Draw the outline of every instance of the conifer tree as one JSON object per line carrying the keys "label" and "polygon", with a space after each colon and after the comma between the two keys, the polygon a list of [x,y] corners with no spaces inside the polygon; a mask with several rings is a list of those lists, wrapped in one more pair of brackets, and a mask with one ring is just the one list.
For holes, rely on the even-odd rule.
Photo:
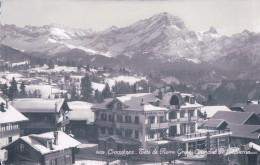
{"label": "conifer tree", "polygon": [[85,101],[90,102],[92,99],[92,92],[93,90],[91,86],[92,86],[91,83],[90,78],[88,74],[86,74],[85,77],[82,78],[81,83],[81,94],[83,97],[82,99]]}
{"label": "conifer tree", "polygon": [[27,96],[27,94],[25,90],[25,85],[23,81],[20,86],[20,97],[22,98],[26,98]]}
{"label": "conifer tree", "polygon": [[112,92],[111,94],[110,88],[107,82],[105,86],[105,87],[102,92],[102,94],[104,99],[112,97]]}
{"label": "conifer tree", "polygon": [[8,96],[10,100],[13,100],[18,94],[17,82],[16,81],[14,77],[13,78],[11,84],[11,85],[8,90]]}

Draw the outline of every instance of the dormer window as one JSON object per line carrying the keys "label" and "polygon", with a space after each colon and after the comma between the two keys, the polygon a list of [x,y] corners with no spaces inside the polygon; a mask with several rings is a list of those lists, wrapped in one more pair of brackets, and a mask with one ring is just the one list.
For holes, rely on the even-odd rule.
{"label": "dormer window", "polygon": [[176,95],[174,95],[171,97],[170,104],[171,105],[179,105],[180,104],[179,99]]}
{"label": "dormer window", "polygon": [[122,104],[121,103],[117,103],[117,108],[118,110],[122,110]]}

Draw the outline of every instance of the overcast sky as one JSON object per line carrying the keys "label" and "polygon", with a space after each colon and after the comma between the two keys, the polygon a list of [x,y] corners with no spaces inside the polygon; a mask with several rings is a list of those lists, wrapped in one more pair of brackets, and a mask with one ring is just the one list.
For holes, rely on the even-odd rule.
{"label": "overcast sky", "polygon": [[155,1],[121,0],[123,1],[97,0],[2,0],[2,24],[14,24],[22,26],[27,25],[35,25],[39,26],[54,23],[63,24],[70,27],[87,29],[91,28],[95,31],[103,30],[113,25],[119,27],[123,27],[131,24],[141,19],[144,19],[150,17],[155,14],[163,12],[167,12],[180,17],[184,20],[185,24],[190,30],[201,31],[207,30],[212,26],[216,28],[219,33],[229,35],[241,32],[245,29],[251,31],[260,32],[260,0],[181,0]]}

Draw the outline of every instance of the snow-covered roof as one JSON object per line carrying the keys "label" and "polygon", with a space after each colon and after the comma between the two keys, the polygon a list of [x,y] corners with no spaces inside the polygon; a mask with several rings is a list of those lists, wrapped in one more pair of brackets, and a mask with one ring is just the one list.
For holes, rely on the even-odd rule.
{"label": "snow-covered roof", "polygon": [[74,101],[72,102],[68,102],[68,104],[70,108],[73,111],[70,111],[68,116],[69,118],[69,120],[87,120],[88,123],[94,122],[94,112],[92,112],[91,107],[94,105],[91,103],[80,101]]}
{"label": "snow-covered roof", "polygon": [[[65,99],[51,99],[33,98],[27,98],[23,99],[16,99],[12,101],[12,105],[18,110],[23,113],[55,113],[56,109],[56,105],[55,105],[57,102],[57,111],[59,112],[62,107],[65,103]],[[68,106],[67,109],[69,108]]]}
{"label": "snow-covered roof", "polygon": [[[8,109],[5,109],[5,112],[0,111],[0,124],[9,123],[19,122],[23,121],[27,121],[29,119],[27,118],[18,111],[18,110],[8,103],[9,105],[8,104]],[[6,101],[0,97],[0,103],[2,103],[6,104]]]}
{"label": "snow-covered roof", "polygon": [[[58,141],[57,145],[53,144],[53,149],[48,148],[40,142],[39,143],[39,139],[45,139],[46,141],[49,139],[54,139],[54,132],[49,132],[37,135],[34,134],[26,136],[21,137],[18,139],[17,140],[21,139],[37,151],[41,153],[43,155],[59,151],[66,149],[72,148],[76,147],[81,144],[81,143],[74,139],[72,137],[61,131],[57,131],[58,133]],[[14,141],[3,148],[7,148],[10,144],[11,146],[15,141]]]}
{"label": "snow-covered roof", "polygon": [[260,152],[260,146],[252,142],[249,142],[249,143],[245,145],[244,149],[247,151],[253,149],[257,151],[258,152]]}
{"label": "snow-covered roof", "polygon": [[216,112],[221,111],[232,111],[226,106],[203,106],[202,108],[201,106],[201,111],[203,115],[206,111],[207,114],[207,117],[211,118]]}

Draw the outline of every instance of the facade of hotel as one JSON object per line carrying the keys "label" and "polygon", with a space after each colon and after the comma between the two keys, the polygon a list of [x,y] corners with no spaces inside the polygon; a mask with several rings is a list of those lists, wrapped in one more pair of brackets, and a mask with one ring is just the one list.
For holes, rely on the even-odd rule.
{"label": "facade of hotel", "polygon": [[[197,148],[205,149],[206,143],[205,141],[209,135],[213,139],[218,139],[221,137],[228,137],[229,133],[230,132],[209,130],[197,130],[197,124],[201,119],[197,116],[198,112],[202,106],[196,102],[194,96],[191,94],[187,94],[176,92],[163,92],[160,90],[157,94],[147,93],[131,94],[106,100],[105,102],[94,106],[92,108],[95,113],[95,123],[98,127],[99,148],[105,150],[112,148],[119,150],[125,149],[127,150],[131,144],[135,145],[134,150],[138,150],[139,147],[148,150],[160,149],[165,144],[172,150],[173,145],[178,148],[182,148],[184,151],[193,150]],[[224,138],[226,142],[228,140]]]}

